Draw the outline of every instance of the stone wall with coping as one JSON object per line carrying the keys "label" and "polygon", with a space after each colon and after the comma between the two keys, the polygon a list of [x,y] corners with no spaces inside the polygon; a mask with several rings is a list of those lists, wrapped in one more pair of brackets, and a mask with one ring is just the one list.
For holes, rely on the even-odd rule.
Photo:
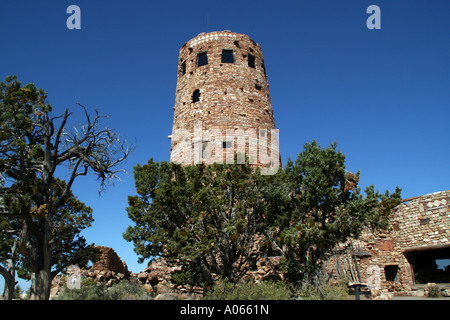
{"label": "stone wall with coping", "polygon": [[[450,190],[416,197],[404,202],[395,208],[390,217],[390,230],[374,233],[366,232],[357,240],[352,240],[352,246],[348,243],[340,245],[336,250],[336,254],[329,259],[328,266],[335,276],[340,273],[336,264],[340,265],[340,272],[352,277],[352,270],[356,277],[359,270],[359,279],[353,279],[366,284],[373,289],[379,289],[388,291],[409,292],[417,288],[414,271],[410,256],[410,252],[422,252],[450,247]],[[397,271],[395,279],[387,279],[386,270],[390,265]],[[361,251],[359,255],[357,251]]]}

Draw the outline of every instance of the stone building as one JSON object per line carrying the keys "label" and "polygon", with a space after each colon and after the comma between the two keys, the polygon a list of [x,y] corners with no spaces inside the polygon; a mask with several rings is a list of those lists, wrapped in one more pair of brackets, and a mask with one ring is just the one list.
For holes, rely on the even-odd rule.
{"label": "stone building", "polygon": [[387,231],[375,233],[366,232],[360,238],[341,245],[329,259],[328,266],[335,276],[346,273],[354,282],[366,283],[371,289],[379,289],[387,291],[408,293],[421,292],[427,283],[436,283],[442,288],[450,287],[450,190],[402,200],[402,204],[396,207],[390,218],[390,227]]}
{"label": "stone building", "polygon": [[120,259],[115,250],[109,247],[99,246],[95,246],[99,254],[95,261],[90,268],[86,270],[74,265],[67,268],[66,273],[56,275],[52,281],[50,296],[52,299],[63,291],[69,279],[75,275],[79,280],[88,278],[103,282],[109,287],[123,280],[134,280],[134,275],[129,271],[125,262]]}
{"label": "stone building", "polygon": [[225,31],[220,32],[202,33],[190,40],[181,47],[179,54],[177,82],[172,135],[168,136],[171,140],[171,161],[184,164],[211,163],[229,163],[242,162],[244,158],[235,159],[235,155],[245,153],[251,163],[263,167],[279,168],[281,161],[278,144],[278,133],[276,129],[263,55],[260,45],[252,40],[246,35]]}
{"label": "stone building", "polygon": [[100,254],[98,260],[94,262],[90,269],[91,273],[101,274],[103,271],[105,274],[109,272],[119,274],[123,274],[125,278],[128,278],[131,274],[128,270],[126,263],[120,259],[116,252],[112,248],[108,247],[100,246],[96,246],[96,248]]}

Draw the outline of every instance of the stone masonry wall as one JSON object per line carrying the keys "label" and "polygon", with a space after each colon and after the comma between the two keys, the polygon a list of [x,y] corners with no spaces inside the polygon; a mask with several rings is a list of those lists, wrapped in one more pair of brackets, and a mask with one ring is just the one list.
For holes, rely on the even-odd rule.
{"label": "stone masonry wall", "polygon": [[[260,46],[246,35],[224,31],[201,34],[184,44],[180,50],[173,126],[171,152],[171,161],[185,164],[198,163],[202,160],[207,163],[233,161],[233,153],[241,146],[255,164],[267,164],[271,161],[281,164],[277,137],[272,147],[272,130],[276,129],[263,55]],[[233,62],[222,62],[223,50],[228,50],[233,56]],[[202,54],[207,55],[207,64],[199,66],[198,62]],[[266,150],[260,150],[259,140],[267,139]],[[273,150],[276,159],[270,159]],[[225,148],[223,142],[228,143]],[[248,141],[238,140],[244,138]]]}
{"label": "stone masonry wall", "polygon": [[125,279],[133,279],[133,274],[128,269],[126,263],[122,261],[115,251],[111,247],[96,246],[100,253],[100,255],[97,260],[93,264],[89,270],[80,269],[79,267],[73,266],[67,270],[67,274],[59,274],[52,280],[52,284],[50,296],[53,297],[62,292],[66,284],[68,276],[75,274],[79,275],[81,279],[88,278],[103,282],[109,287]]}
{"label": "stone masonry wall", "polygon": [[100,256],[98,261],[94,262],[90,270],[94,272],[99,273],[103,271],[106,272],[110,272],[121,273],[125,275],[129,275],[130,273],[125,262],[123,262],[117,254],[112,248],[100,246],[95,246],[100,252]]}
{"label": "stone masonry wall", "polygon": [[396,211],[396,213],[392,220],[393,227],[396,232],[398,240],[398,246],[405,250],[415,248],[450,244],[450,191],[444,191],[422,196],[412,200],[406,204],[402,204]]}
{"label": "stone masonry wall", "polygon": [[[359,282],[366,283],[373,289],[379,289],[387,291],[410,292],[417,287],[414,280],[414,269],[408,258],[409,253],[450,247],[450,191],[444,191],[413,198],[399,205],[390,217],[390,230],[376,233],[365,232],[358,240],[353,240],[351,246],[347,243],[340,246],[341,251],[337,248],[335,257],[330,257],[329,264],[335,276],[338,272],[336,264],[340,262],[341,270],[345,269],[347,274],[351,274],[350,270],[351,266],[355,275],[357,271],[356,266],[358,267],[360,276]],[[386,279],[386,269],[391,267],[395,268],[397,275],[396,279]]]}

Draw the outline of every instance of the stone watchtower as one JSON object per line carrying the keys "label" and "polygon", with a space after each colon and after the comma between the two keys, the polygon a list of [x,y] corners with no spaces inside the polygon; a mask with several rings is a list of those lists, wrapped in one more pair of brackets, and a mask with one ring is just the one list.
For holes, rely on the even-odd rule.
{"label": "stone watchtower", "polygon": [[278,142],[278,132],[276,128],[263,56],[260,46],[246,35],[225,31],[200,34],[183,45],[179,54],[177,84],[174,112],[173,129],[171,137],[171,161],[184,164],[210,163],[243,163],[245,153],[251,164],[262,167],[266,174],[275,173],[281,165]]}

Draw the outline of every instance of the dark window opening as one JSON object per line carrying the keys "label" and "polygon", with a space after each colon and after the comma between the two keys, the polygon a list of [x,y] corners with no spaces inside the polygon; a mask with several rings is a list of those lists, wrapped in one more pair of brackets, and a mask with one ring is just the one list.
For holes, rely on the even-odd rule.
{"label": "dark window opening", "polygon": [[391,281],[398,282],[398,265],[386,265],[384,268],[386,281]]}
{"label": "dark window opening", "polygon": [[185,75],[186,71],[186,62],[184,61],[181,66],[181,71],[182,75]]}
{"label": "dark window opening", "polygon": [[254,68],[256,68],[255,63],[255,56],[249,54],[248,57],[248,66]]}
{"label": "dark window opening", "polygon": [[255,88],[259,91],[261,91],[262,87],[261,85],[257,84],[255,84]]}
{"label": "dark window opening", "polygon": [[200,91],[201,90],[197,89],[193,92],[192,98],[192,102],[195,103],[199,101],[200,101]]}
{"label": "dark window opening", "polygon": [[412,267],[414,275],[414,280],[415,284],[425,284],[430,282],[441,283],[450,283],[450,246],[446,246],[448,247],[433,249],[412,251],[405,254],[405,255]]}
{"label": "dark window opening", "polygon": [[233,50],[225,49],[223,49],[222,52],[222,63],[234,63],[234,59]]}
{"label": "dark window opening", "polygon": [[208,61],[207,52],[201,52],[203,53],[199,53],[197,57],[197,67],[204,66],[202,65],[207,65],[208,63]]}
{"label": "dark window opening", "polygon": [[229,148],[231,148],[232,144],[230,141],[224,141],[222,144],[222,146],[224,149]]}

